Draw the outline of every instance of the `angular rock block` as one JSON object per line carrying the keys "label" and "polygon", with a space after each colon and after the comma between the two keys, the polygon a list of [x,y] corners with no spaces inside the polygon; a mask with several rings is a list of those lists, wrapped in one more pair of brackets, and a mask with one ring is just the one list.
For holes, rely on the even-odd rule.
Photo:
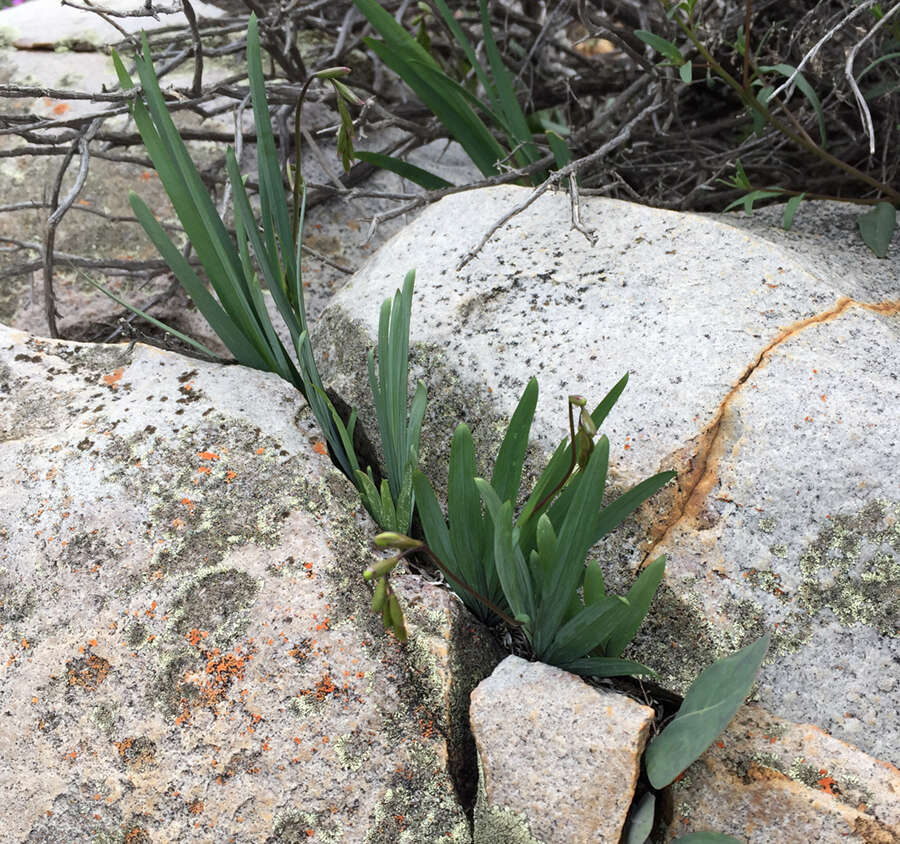
{"label": "angular rock block", "polygon": [[[371,559],[373,526],[359,509],[355,491],[331,465],[311,414],[300,395],[274,375],[198,362],[145,346],[98,346],[40,340],[0,326],[0,602],[5,667],[0,675],[0,838],[5,841],[280,842],[319,840],[406,842],[471,840],[468,823],[448,770],[449,704],[460,643],[470,651],[479,632],[454,617],[458,606],[426,584],[398,579],[411,617],[408,650],[387,635],[369,609],[370,593],[360,574]],[[428,652],[442,623],[452,634],[443,659],[409,659],[410,652]],[[490,671],[493,661],[479,669],[469,655],[471,684]]]}
{"label": "angular rock block", "polygon": [[479,797],[475,812],[474,844],[501,844],[512,841],[545,844],[569,844],[573,842],[618,843],[633,796],[654,711],[625,696],[596,689],[562,669],[509,656],[472,692],[470,714],[479,760]]}

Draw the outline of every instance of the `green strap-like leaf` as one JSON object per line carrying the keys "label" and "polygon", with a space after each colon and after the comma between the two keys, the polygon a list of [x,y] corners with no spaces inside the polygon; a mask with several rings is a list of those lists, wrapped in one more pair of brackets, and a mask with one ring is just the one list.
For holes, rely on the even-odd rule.
{"label": "green strap-like leaf", "polygon": [[503,114],[510,129],[511,143],[518,148],[513,155],[521,167],[538,160],[540,156],[523,112],[519,104],[515,94],[513,77],[504,64],[494,37],[489,15],[487,0],[480,0],[480,8],[484,46],[491,68],[494,84]]}
{"label": "green strap-like leaf", "polygon": [[793,224],[797,209],[805,197],[806,193],[802,193],[792,197],[787,201],[783,217],[782,227],[786,230],[790,230]]}
{"label": "green strap-like leaf", "polygon": [[585,607],[559,629],[547,648],[536,652],[538,657],[551,664],[564,664],[587,656],[602,643],[608,640],[627,614],[628,610],[627,602],[619,596],[608,596],[600,601]]}
{"label": "green strap-like leaf", "polygon": [[824,149],[827,145],[826,123],[821,101],[808,81],[802,73],[797,73],[796,68],[792,65],[780,63],[775,65],[760,66],[760,70],[766,72],[776,72],[787,78],[793,77],[793,82],[806,98],[816,114],[820,136],[820,146]]}
{"label": "green strap-like leaf", "polygon": [[185,290],[217,335],[241,364],[265,371],[271,371],[271,366],[259,353],[247,339],[245,335],[209,292],[180,251],[173,243],[144,202],[133,191],[129,196],[130,203],[136,217]]}
{"label": "green strap-like leaf", "polygon": [[601,566],[595,562],[591,562],[586,566],[583,585],[583,595],[585,607],[598,602],[606,597],[605,585]]}
{"label": "green strap-like leaf", "polygon": [[666,58],[675,66],[681,66],[685,61],[680,51],[676,45],[669,41],[651,32],[644,30],[635,30],[634,35],[639,39],[650,46]]}
{"label": "green strap-like leaf", "polygon": [[[513,536],[512,503],[507,501],[491,512],[494,529],[494,557],[497,570],[504,594],[515,617],[534,619],[536,610],[532,585],[528,567]],[[485,498],[486,505],[492,489],[485,481],[479,479],[479,490]]]}
{"label": "green strap-like leaf", "polygon": [[[257,140],[257,155],[261,210],[268,258],[274,263],[273,270],[280,270],[279,285],[283,286],[295,275],[294,260],[294,248],[290,215],[283,185],[279,161],[273,136],[265,91],[256,14],[251,14],[248,24],[247,39],[247,52],[248,74]],[[292,301],[294,320],[300,323],[297,334],[306,328],[305,315],[302,310],[302,289],[298,301]],[[280,263],[278,249],[276,245],[276,238],[280,244]]]}
{"label": "green strap-like leaf", "polygon": [[601,505],[607,470],[609,446],[607,437],[601,437],[588,463],[565,517],[558,525],[558,563],[553,585],[543,595],[535,630],[535,648],[537,653],[543,653],[549,648],[559,629],[572,596],[583,578],[585,556],[590,545],[591,526]]}
{"label": "green strap-like leaf", "polygon": [[[414,470],[413,475],[413,487],[415,494],[417,510],[427,544],[447,568],[458,577],[462,576],[450,539],[450,534],[431,484],[427,477],[419,470]],[[464,589],[457,593],[465,600]],[[450,580],[450,586],[456,591],[455,584]]]}
{"label": "green strap-like leaf", "polygon": [[531,378],[526,386],[510,421],[496,459],[491,484],[502,501],[510,500],[515,503],[518,497],[523,465],[526,455],[531,427],[538,397],[538,384],[536,378]]}
{"label": "green strap-like leaf", "polygon": [[655,794],[648,791],[637,805],[632,807],[626,826],[625,835],[622,844],[645,844],[648,840],[653,828],[655,816]]}
{"label": "green strap-like leaf", "polygon": [[442,178],[425,170],[393,156],[361,150],[355,150],[355,158],[394,173],[428,190],[439,190],[444,188],[453,187],[453,184]]}
{"label": "green strap-like leaf", "polygon": [[[610,638],[605,645],[606,656],[619,657],[636,634],[648,612],[650,604],[662,579],[665,568],[665,555],[662,555],[645,567],[627,593],[628,610]],[[588,585],[585,584],[585,593]]]}
{"label": "green strap-like leaf", "polygon": [[575,660],[559,667],[576,674],[583,676],[605,677],[643,675],[654,676],[656,672],[642,664],[628,660],[609,658],[589,657]]}
{"label": "green strap-like leaf", "polygon": [[480,563],[482,559],[485,530],[479,491],[475,483],[476,471],[474,444],[468,427],[462,422],[455,430],[450,450],[447,501],[451,543],[462,572],[462,576],[466,583],[481,591],[483,580]]}
{"label": "green strap-like leaf", "polygon": [[181,333],[143,311],[126,302],[115,294],[89,277],[82,274],[84,279],[111,299],[161,329],[169,333],[215,360],[220,359],[215,353],[203,344],[186,335]]}

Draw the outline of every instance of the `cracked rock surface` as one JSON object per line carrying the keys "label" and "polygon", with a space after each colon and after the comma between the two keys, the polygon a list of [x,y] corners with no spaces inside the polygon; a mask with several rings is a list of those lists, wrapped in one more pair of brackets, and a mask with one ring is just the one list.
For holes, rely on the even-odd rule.
{"label": "cracked rock surface", "polygon": [[[593,407],[626,371],[631,381],[603,428],[611,442],[610,486],[618,492],[659,470],[674,468],[679,477],[597,550],[611,587],[626,588],[642,564],[666,552],[667,578],[629,655],[659,670],[664,684],[683,692],[704,666],[771,629],[774,645],[760,675],[756,698],[771,712],[794,721],[814,723],[877,757],[896,763],[900,754],[900,461],[900,264],[854,251],[853,263],[835,257],[845,246],[837,235],[824,243],[807,232],[796,249],[788,238],[735,227],[716,218],[658,210],[601,198],[583,198],[583,216],[600,238],[594,247],[570,227],[568,196],[548,193],[512,220],[460,271],[456,266],[489,226],[526,197],[525,188],[501,187],[446,198],[430,208],[378,252],[337,295],[316,326],[319,353],[334,388],[371,418],[363,353],[377,335],[378,303],[396,289],[408,269],[418,269],[411,328],[413,375],[427,381],[430,404],[423,431],[423,466],[440,487],[447,473],[441,461],[458,420],[470,424],[486,472],[517,399],[532,374],[541,382],[530,470],[538,469],[567,429],[566,395],[584,394]],[[856,238],[849,212],[824,206],[829,229]]]}
{"label": "cracked rock surface", "polygon": [[1,840],[47,844],[65,841],[194,842],[224,841],[251,844],[313,840],[367,842],[470,841],[470,830],[452,775],[465,774],[463,726],[468,692],[497,662],[492,650],[474,647],[484,633],[442,592],[411,577],[396,579],[409,619],[410,647],[402,649],[367,609],[371,594],[360,575],[371,559],[372,524],[358,509],[356,493],[332,466],[302,396],[274,375],[198,362],[148,346],[103,346],[40,340],[0,325],[0,641],[3,647],[0,812]]}
{"label": "cracked rock surface", "polygon": [[681,776],[671,789],[671,819],[667,825],[663,841],[670,842],[687,833],[711,828],[752,844],[822,842],[847,842],[851,844],[888,844],[900,840],[900,773],[895,766],[872,758],[810,724],[797,724],[774,717],[758,706],[745,706],[711,748]]}

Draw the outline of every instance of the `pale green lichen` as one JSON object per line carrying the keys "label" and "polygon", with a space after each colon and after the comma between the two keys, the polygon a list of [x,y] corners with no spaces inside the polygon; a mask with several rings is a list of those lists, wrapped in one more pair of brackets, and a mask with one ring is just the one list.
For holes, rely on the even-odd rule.
{"label": "pale green lichen", "polygon": [[800,557],[799,561],[802,583],[798,591],[799,600],[811,615],[828,608],[843,625],[865,624],[886,636],[900,636],[900,601],[885,598],[900,595],[900,502],[876,499],[856,513],[835,515]]}
{"label": "pale green lichen", "polygon": [[474,840],[480,844],[543,844],[532,833],[526,817],[510,808],[494,805],[489,802],[484,785],[484,773],[479,756],[478,761],[478,787],[477,800],[474,812]]}
{"label": "pale green lichen", "polygon": [[352,772],[356,772],[360,770],[369,758],[371,754],[370,743],[359,731],[353,731],[339,737],[334,743],[334,750],[343,769]]}
{"label": "pale green lichen", "polygon": [[202,568],[194,576],[187,579],[174,601],[170,627],[175,636],[183,639],[193,628],[205,632],[204,647],[210,649],[216,647],[223,650],[232,646],[245,631],[250,622],[250,610],[259,587],[257,582],[248,574],[232,567]]}
{"label": "pale green lichen", "polygon": [[803,758],[794,758],[788,768],[787,773],[789,777],[811,788],[818,788],[819,781],[822,777],[821,769],[809,763]]}
{"label": "pale green lichen", "polygon": [[759,767],[767,768],[784,774],[784,767],[781,761],[774,755],[770,753],[760,752],[752,752],[749,757],[749,761]]}
{"label": "pale green lichen", "polygon": [[757,527],[760,532],[769,534],[774,532],[777,526],[777,521],[771,517],[760,517],[757,523]]}

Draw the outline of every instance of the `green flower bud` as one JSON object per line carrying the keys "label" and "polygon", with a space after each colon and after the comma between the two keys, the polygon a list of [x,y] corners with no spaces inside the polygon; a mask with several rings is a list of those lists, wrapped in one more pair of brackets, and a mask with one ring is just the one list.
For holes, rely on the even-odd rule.
{"label": "green flower bud", "polygon": [[336,66],[324,69],[315,73],[314,76],[319,79],[332,79],[345,76],[351,73],[350,67]]}
{"label": "green flower bud", "polygon": [[363,574],[364,579],[369,580],[382,577],[388,574],[396,567],[400,560],[399,556],[382,560],[366,569]]}
{"label": "green flower bud", "polygon": [[396,532],[384,532],[377,535],[374,540],[376,546],[381,547],[393,547],[402,550],[416,549],[422,547],[423,543],[407,536]]}
{"label": "green flower bud", "polygon": [[387,578],[384,577],[378,580],[372,600],[372,608],[373,612],[382,612],[387,596]]}

